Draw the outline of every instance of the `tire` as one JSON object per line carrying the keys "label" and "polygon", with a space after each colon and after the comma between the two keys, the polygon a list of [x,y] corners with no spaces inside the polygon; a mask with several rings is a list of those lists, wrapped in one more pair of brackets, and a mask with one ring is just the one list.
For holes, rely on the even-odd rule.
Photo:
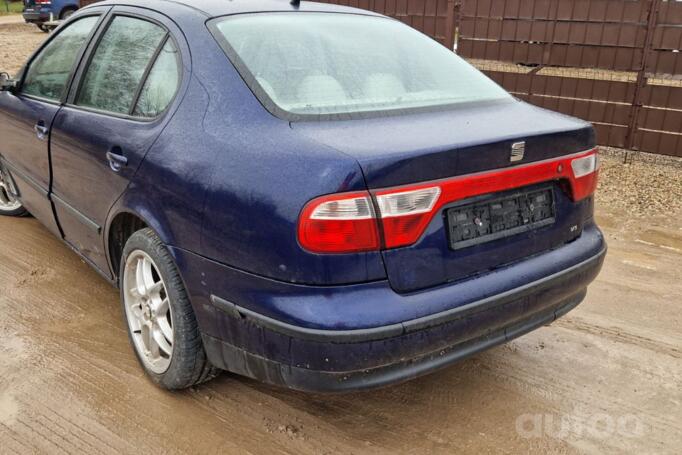
{"label": "tire", "polygon": [[27,210],[21,205],[21,203],[15,195],[16,191],[10,177],[0,167],[0,216],[12,216],[14,217],[27,216],[28,214]]}
{"label": "tire", "polygon": [[126,243],[122,256],[120,274],[120,285],[121,301],[131,344],[140,363],[148,376],[160,387],[170,390],[181,390],[205,382],[217,376],[220,371],[211,364],[207,358],[194,312],[182,280],[169,252],[157,235],[150,229],[146,228],[133,234]]}
{"label": "tire", "polygon": [[50,31],[50,29],[48,27],[41,23],[36,24],[36,25],[39,29],[45,33],[49,33]]}
{"label": "tire", "polygon": [[67,19],[76,12],[76,9],[70,8],[66,9],[64,9],[60,14],[60,20],[65,20]]}

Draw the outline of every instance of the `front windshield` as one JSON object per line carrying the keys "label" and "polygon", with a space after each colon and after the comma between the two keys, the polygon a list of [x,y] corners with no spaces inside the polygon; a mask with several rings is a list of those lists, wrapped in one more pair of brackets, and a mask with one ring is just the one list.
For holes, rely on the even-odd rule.
{"label": "front windshield", "polygon": [[470,102],[512,99],[509,94],[455,54],[426,36],[395,20],[364,15],[296,12],[292,13],[267,13],[221,18],[211,26],[226,52],[264,105],[273,104],[282,111],[303,116],[335,115],[453,105]]}

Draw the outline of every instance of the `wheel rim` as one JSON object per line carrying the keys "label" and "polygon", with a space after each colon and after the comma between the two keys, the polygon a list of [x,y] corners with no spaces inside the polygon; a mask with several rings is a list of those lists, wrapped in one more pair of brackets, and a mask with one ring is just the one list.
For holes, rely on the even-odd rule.
{"label": "wheel rim", "polygon": [[162,374],[168,370],[173,352],[174,333],[173,316],[165,284],[156,265],[150,256],[141,250],[135,250],[128,256],[124,270],[123,283],[124,303],[128,325],[133,338],[134,346],[146,367],[155,373]]}
{"label": "wheel rim", "polygon": [[21,208],[21,204],[19,200],[15,197],[9,183],[6,179],[2,171],[0,169],[0,211],[12,211],[17,210]]}

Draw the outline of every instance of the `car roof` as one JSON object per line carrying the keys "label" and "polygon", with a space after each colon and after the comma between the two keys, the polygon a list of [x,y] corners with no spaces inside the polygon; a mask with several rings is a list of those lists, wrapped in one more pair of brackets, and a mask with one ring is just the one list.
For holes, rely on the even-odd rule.
{"label": "car roof", "polygon": [[291,4],[290,0],[140,0],[109,0],[92,5],[113,5],[142,6],[157,9],[162,12],[170,7],[182,5],[196,12],[209,17],[213,17],[237,14],[267,12],[305,11],[312,12],[328,12],[349,13],[371,15],[378,15],[378,14],[365,10],[332,4],[307,1],[301,1],[298,7]]}

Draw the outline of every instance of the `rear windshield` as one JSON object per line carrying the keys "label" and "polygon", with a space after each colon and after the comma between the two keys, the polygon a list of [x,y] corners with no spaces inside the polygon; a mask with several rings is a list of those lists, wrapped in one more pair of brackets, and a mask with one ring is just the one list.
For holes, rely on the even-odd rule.
{"label": "rear windshield", "polygon": [[426,36],[399,22],[388,18],[348,14],[312,13],[267,13],[221,18],[210,24],[214,34],[243,77],[263,104],[276,115],[293,114],[298,118],[384,112],[451,106],[465,103],[511,99],[509,94],[455,54]]}

